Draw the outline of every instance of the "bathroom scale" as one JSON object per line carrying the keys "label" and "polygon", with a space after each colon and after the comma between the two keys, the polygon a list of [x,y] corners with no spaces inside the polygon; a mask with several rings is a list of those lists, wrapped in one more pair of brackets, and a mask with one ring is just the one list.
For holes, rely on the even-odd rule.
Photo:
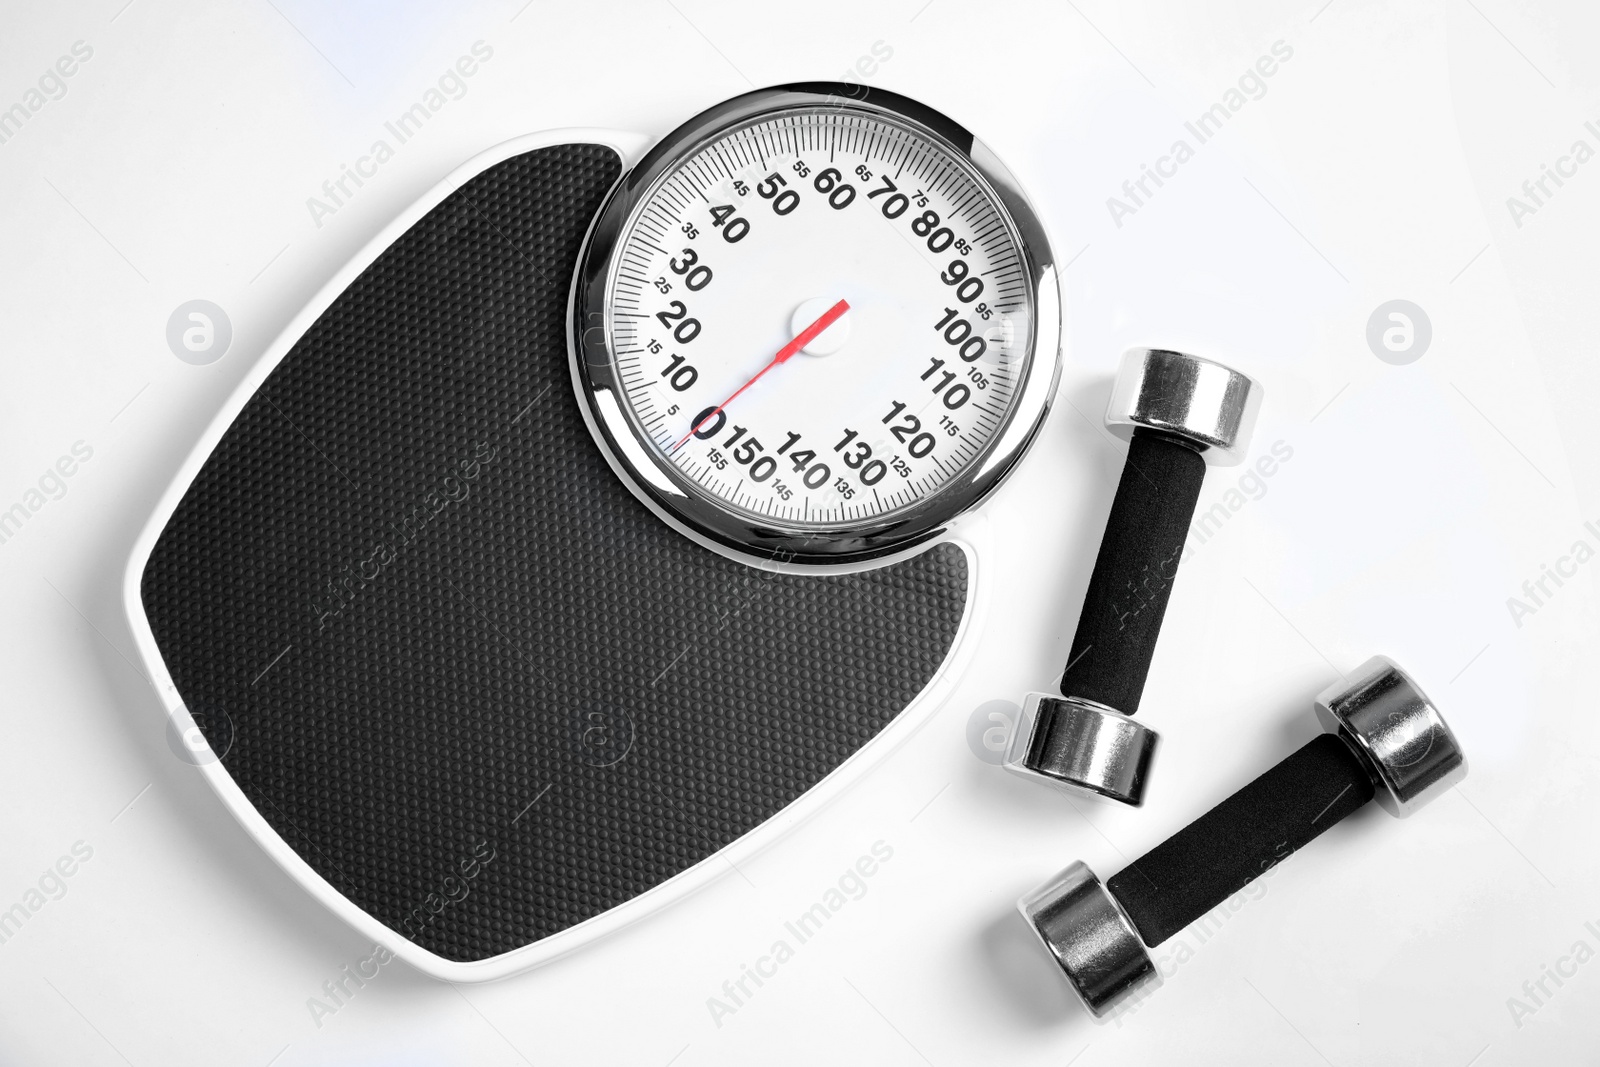
{"label": "bathroom scale", "polygon": [[519,137],[469,160],[392,223],[328,283],[261,356],[178,471],[134,548],[124,592],[136,642],[186,756],[245,829],[296,882],[350,924],[424,972],[450,981],[498,978],[565,953],[693,890],[813,812],[928,719],[957,677],[981,598],[976,510],[1015,467],[1042,425],[1060,374],[1060,298],[1048,241],[1017,182],[988,148],[949,118],[906,98],[853,84],[810,83],[759,90],[711,108],[657,142],[610,130],[564,130]]}

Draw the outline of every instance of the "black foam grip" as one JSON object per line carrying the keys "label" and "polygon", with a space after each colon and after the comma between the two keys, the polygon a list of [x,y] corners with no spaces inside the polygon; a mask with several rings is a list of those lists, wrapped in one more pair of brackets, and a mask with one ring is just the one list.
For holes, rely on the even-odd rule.
{"label": "black foam grip", "polygon": [[1205,471],[1205,462],[1195,450],[1155,431],[1135,430],[1087,591],[1061,685],[1063,695],[1087,698],[1131,715],[1138,707]]}
{"label": "black foam grip", "polygon": [[1374,788],[1359,758],[1336,736],[1323,733],[1107,881],[1107,888],[1121,902],[1145,943],[1152,947],[1166,940],[1371,799]]}

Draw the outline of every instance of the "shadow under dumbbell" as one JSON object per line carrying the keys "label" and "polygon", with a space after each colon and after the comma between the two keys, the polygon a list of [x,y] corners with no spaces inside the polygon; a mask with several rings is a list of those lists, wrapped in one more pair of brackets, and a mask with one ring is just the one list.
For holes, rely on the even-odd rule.
{"label": "shadow under dumbbell", "polygon": [[1015,1016],[1018,1024],[1035,1028],[1064,1029],[1082,1027],[1084,1023],[1077,1014],[1066,1010],[1072,1003],[1072,997],[1062,982],[1056,964],[1039,952],[1036,937],[1015,910],[1006,909],[979,931],[977,937],[979,952],[1002,995],[1000,999]]}

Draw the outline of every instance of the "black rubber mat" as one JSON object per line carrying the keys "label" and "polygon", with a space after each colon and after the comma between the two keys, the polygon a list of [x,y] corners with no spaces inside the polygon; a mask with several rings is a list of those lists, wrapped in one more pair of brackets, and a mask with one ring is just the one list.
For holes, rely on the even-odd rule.
{"label": "black rubber mat", "polygon": [[949,545],[879,570],[840,577],[777,576],[720,558],[666,528],[620,484],[595,447],[572,396],[564,328],[570,276],[586,226],[620,172],[616,154],[600,146],[568,145],[534,151],[497,165],[464,185],[390,247],[316,322],[253,397],[216,448],[159,539],[142,579],[142,599],[165,665],[215,748],[232,725],[224,766],[269,824],[326,880],[392,929],[451,961],[481,960],[529,944],[613,907],[691,866],[773,816],[883,729],[922,689],[947,655],[966,604],[965,556]]}

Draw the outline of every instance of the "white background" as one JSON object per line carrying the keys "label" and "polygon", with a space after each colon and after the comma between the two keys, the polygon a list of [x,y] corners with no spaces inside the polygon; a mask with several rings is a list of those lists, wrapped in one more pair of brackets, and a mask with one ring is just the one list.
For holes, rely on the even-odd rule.
{"label": "white background", "polygon": [[[741,5],[694,0],[578,5],[132,0],[47,5],[8,0],[0,30],[0,108],[15,102],[77,40],[94,54],[0,151],[0,509],[17,502],[80,439],[94,454],[0,551],[5,740],[0,749],[0,909],[15,903],[79,840],[94,854],[0,951],[0,1062],[23,1064],[1011,1063],[1552,1064],[1590,1062],[1600,1046],[1600,961],[1525,992],[1581,942],[1600,952],[1595,561],[1518,619],[1506,602],[1583,540],[1600,549],[1600,370],[1593,356],[1600,162],[1590,161],[1516,226],[1505,203],[1600,121],[1599,12],[1591,5],[1490,0],[1030,5],[952,0]],[[940,107],[986,139],[1031,190],[1065,269],[1067,369],[1055,413],[1029,461],[986,510],[988,612],[969,671],[920,732],[819,816],[691,898],[571,957],[494,985],[450,987],[393,964],[320,1026],[306,1003],[369,948],[268,861],[164,742],[161,707],[135,668],[118,586],[132,539],[206,422],[292,314],[387,221],[469,156],[520,133],[561,126],[612,126],[657,136],[704,107],[756,85],[840,76],[879,41],[893,51],[865,80]],[[1152,797],[1140,811],[1075,801],[981,763],[965,740],[974,708],[1051,684],[1061,664],[1124,451],[1096,426],[1118,353],[1149,343],[1190,348],[1245,368],[1267,384],[1255,455],[1281,440],[1294,454],[1186,563],[1142,708],[1166,742]],[[1072,1003],[1010,908],[1018,894],[1076,857],[1109,874],[1317,732],[1310,697],[1375,651],[1395,656],[1429,690],[1468,748],[1467,782],[1406,823],[1365,809],[1257,885],[1204,943],[1190,930],[1160,951],[1168,983],[1130,1015],[1097,1028]],[[480,38],[495,56],[349,203],[316,226],[305,202]],[[879,839],[895,850],[867,890],[720,1026],[706,1004]],[[1173,179],[1117,226],[1106,201],[1157,159],[1278,40],[1294,54]],[[170,311],[195,297],[217,302],[234,324],[230,350],[209,367],[179,362],[163,336]],[[1367,316],[1394,297],[1416,302],[1432,320],[1432,346],[1405,367],[1379,361],[1365,341]],[[1239,471],[1210,475],[1200,507],[1224,500]]]}

